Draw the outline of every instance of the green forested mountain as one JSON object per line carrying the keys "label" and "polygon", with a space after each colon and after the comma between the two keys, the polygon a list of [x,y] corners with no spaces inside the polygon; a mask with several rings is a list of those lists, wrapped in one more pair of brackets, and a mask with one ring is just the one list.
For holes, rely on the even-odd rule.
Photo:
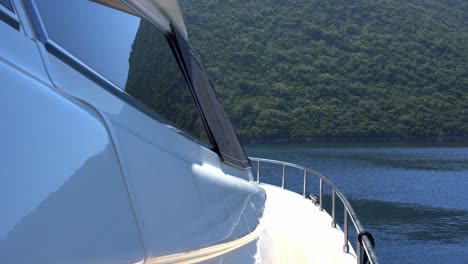
{"label": "green forested mountain", "polygon": [[250,140],[261,139],[347,138],[389,137],[468,136],[468,2],[464,0],[239,0],[184,0],[183,5],[190,41],[204,59],[216,88],[234,125],[242,138]]}

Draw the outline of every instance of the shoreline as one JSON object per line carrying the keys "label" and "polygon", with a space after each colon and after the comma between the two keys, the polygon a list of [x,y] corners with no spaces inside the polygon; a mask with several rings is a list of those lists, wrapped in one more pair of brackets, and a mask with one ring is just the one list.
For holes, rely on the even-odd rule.
{"label": "shoreline", "polygon": [[448,137],[407,137],[403,138],[393,137],[352,138],[314,138],[292,139],[269,139],[249,140],[241,139],[241,142],[246,145],[255,144],[286,144],[293,143],[291,144],[304,143],[393,143],[422,143],[435,142],[439,143],[450,142],[468,142],[468,136],[452,136]]}

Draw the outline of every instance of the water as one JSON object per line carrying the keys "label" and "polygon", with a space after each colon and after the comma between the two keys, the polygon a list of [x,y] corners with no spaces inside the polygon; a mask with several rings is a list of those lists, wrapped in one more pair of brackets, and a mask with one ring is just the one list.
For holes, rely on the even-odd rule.
{"label": "water", "polygon": [[[250,145],[245,149],[249,156],[283,160],[309,167],[328,177],[350,200],[366,229],[375,236],[378,256],[382,263],[468,263],[468,142],[460,143],[422,143],[350,144],[280,145]],[[287,171],[286,187],[302,193],[303,180],[301,172]],[[264,181],[281,184],[281,167],[271,168],[264,166],[261,171]],[[318,195],[318,181],[309,180],[307,189]],[[268,177],[264,174],[273,174],[274,177]]]}

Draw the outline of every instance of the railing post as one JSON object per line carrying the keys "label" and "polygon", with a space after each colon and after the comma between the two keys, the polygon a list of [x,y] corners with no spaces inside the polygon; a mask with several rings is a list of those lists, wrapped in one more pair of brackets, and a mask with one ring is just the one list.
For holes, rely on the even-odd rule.
{"label": "railing post", "polygon": [[348,240],[348,215],[346,206],[344,204],[343,208],[344,206],[344,237],[343,252],[346,253],[349,251]]}
{"label": "railing post", "polygon": [[260,160],[257,160],[257,181],[256,179],[257,183],[259,183],[260,177]]}
{"label": "railing post", "polygon": [[356,245],[357,245],[356,252],[357,264],[361,264],[361,244],[358,239]]}
{"label": "railing post", "polygon": [[306,194],[307,178],[307,172],[308,171],[304,170],[304,180],[303,193],[303,197],[306,198]]}
{"label": "railing post", "polygon": [[282,189],[286,188],[285,187],[285,166],[283,163],[283,167],[282,180]]}
{"label": "railing post", "polygon": [[336,211],[335,207],[336,201],[336,196],[335,198],[336,194],[334,188],[332,191],[332,224],[331,224],[333,229],[334,228],[336,227],[336,216],[335,211]]}
{"label": "railing post", "polygon": [[319,193],[319,210],[322,211],[323,211],[323,179],[321,178],[320,177]]}

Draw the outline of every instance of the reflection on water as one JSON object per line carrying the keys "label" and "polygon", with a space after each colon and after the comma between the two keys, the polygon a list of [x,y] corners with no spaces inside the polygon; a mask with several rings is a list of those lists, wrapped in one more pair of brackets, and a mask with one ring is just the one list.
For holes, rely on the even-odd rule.
{"label": "reflection on water", "polygon": [[[251,156],[283,160],[310,167],[331,179],[348,197],[364,225],[375,237],[379,259],[384,263],[468,263],[468,197],[465,190],[468,185],[468,142],[459,144],[443,145],[420,144],[416,145],[408,144],[396,146],[387,144],[335,144],[331,145],[321,144],[306,146],[272,146],[260,145],[247,147],[246,151]],[[278,185],[281,183],[281,167],[261,165],[262,180]],[[287,171],[286,183],[287,187],[301,194],[303,181],[301,171]],[[318,195],[318,181],[311,178],[308,182],[307,191]],[[325,208],[331,208],[329,190],[326,190],[324,200]],[[338,224],[342,223],[342,209],[338,206],[337,211]]]}
{"label": "reflection on water", "polygon": [[463,158],[453,153],[447,153],[448,155],[439,156],[429,150],[421,150],[409,153],[400,149],[392,149],[389,151],[382,150],[373,152],[345,151],[340,151],[340,153],[327,153],[327,155],[320,155],[324,153],[317,152],[311,155],[312,158],[314,156],[322,158],[339,158],[362,162],[367,162],[377,166],[413,170],[444,171],[459,171],[468,170],[468,157]]}
{"label": "reflection on water", "polygon": [[433,240],[448,243],[459,243],[465,241],[468,237],[468,210],[462,210],[438,208],[429,207],[416,204],[410,204],[389,202],[366,200],[351,200],[353,207],[361,218],[365,219],[370,223],[365,226],[374,229],[379,229],[379,232],[384,232],[388,229],[392,230],[392,233],[399,235],[400,239],[423,241]]}

